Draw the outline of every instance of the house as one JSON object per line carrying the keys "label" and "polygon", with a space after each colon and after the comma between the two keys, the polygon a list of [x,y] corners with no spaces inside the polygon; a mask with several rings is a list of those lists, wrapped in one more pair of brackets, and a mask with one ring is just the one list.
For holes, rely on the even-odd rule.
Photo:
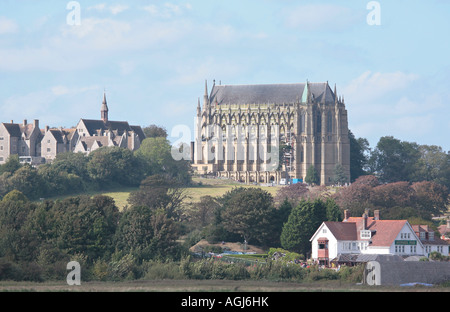
{"label": "house", "polygon": [[445,240],[446,241],[450,241],[450,218],[448,218],[446,224],[442,225],[439,226],[438,229],[441,239]]}
{"label": "house", "polygon": [[11,123],[0,123],[0,165],[6,162],[9,156],[14,154],[19,156],[19,159],[23,159],[27,162],[33,163],[35,160],[39,162],[38,160],[41,156],[41,152],[40,143],[42,138],[42,134],[39,128],[39,120],[34,120],[33,123],[29,123],[25,119],[22,124],[14,123],[11,119]]}
{"label": "house", "polygon": [[45,158],[46,162],[51,162],[55,158],[57,154],[62,153],[69,152],[73,151],[79,138],[78,132],[74,129],[50,128],[46,125],[41,143],[41,155]]}
{"label": "house", "polygon": [[425,255],[428,257],[431,252],[438,252],[443,255],[448,256],[449,254],[449,243],[437,235],[435,235],[435,231],[431,229],[428,225],[413,225],[412,227],[424,246],[425,251]]}
{"label": "house", "polygon": [[368,255],[386,255],[406,257],[411,256],[425,256],[426,254],[424,245],[417,235],[413,227],[409,224],[407,220],[381,220],[380,215],[378,210],[376,210],[373,217],[369,217],[367,211],[360,217],[350,217],[348,211],[345,211],[344,220],[341,222],[323,222],[311,238],[312,250],[311,258],[316,262],[323,265],[340,264],[354,264],[358,258]]}

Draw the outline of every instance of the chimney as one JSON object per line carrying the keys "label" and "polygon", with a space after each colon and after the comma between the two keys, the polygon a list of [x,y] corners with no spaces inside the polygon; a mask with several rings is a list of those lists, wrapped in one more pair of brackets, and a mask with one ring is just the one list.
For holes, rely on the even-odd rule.
{"label": "chimney", "polygon": [[49,130],[49,126],[47,124],[45,127],[45,131],[48,132]]}
{"label": "chimney", "polygon": [[368,215],[367,211],[363,214],[362,218],[363,216],[362,221],[362,230],[366,230],[367,228],[367,221]]}
{"label": "chimney", "polygon": [[374,210],[374,220],[380,220],[380,211],[378,210]]}
{"label": "chimney", "polygon": [[34,127],[39,129],[39,121],[40,120],[36,119],[34,121]]}
{"label": "chimney", "polygon": [[23,122],[23,126],[26,126],[27,124],[27,119],[24,119]]}
{"label": "chimney", "polygon": [[344,221],[347,221],[350,216],[350,212],[348,210],[344,210]]}

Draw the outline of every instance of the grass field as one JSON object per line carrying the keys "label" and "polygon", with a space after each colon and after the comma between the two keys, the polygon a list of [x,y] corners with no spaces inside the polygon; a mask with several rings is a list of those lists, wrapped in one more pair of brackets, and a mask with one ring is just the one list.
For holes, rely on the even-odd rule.
{"label": "grass field", "polygon": [[[186,190],[188,196],[187,202],[198,202],[202,196],[210,195],[211,196],[220,196],[231,190],[235,187],[243,186],[244,187],[260,187],[267,191],[274,196],[280,187],[280,186],[270,186],[247,185],[230,180],[222,179],[212,179],[193,177],[193,186],[188,187]],[[86,195],[93,196],[98,194],[109,196],[113,198],[118,208],[121,210],[128,204],[128,198],[130,193],[138,189],[129,187],[127,188],[123,188],[99,192],[87,192],[79,195]],[[68,196],[57,196],[59,197],[46,198],[50,200],[56,200],[64,198]]]}
{"label": "grass field", "polygon": [[274,197],[280,186],[268,186],[248,185],[236,182],[231,180],[221,179],[210,179],[194,177],[193,182],[200,185],[189,187],[186,190],[192,202],[196,202],[200,200],[201,197],[207,195],[215,197],[216,196],[220,196],[231,190],[235,187],[250,187],[248,188],[256,187],[260,187],[267,191]]}

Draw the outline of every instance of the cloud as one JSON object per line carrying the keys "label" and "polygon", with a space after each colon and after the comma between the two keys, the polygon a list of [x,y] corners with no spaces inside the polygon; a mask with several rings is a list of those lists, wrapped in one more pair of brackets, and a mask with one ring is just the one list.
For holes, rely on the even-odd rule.
{"label": "cloud", "polygon": [[142,8],[145,12],[146,11],[152,15],[153,17],[164,18],[166,19],[182,15],[185,11],[193,9],[192,8],[192,6],[188,3],[180,5],[178,5],[170,3],[165,3],[161,5],[156,5],[152,4],[147,6],[145,6]]}
{"label": "cloud", "polygon": [[18,26],[15,21],[0,16],[0,35],[5,34],[12,33],[16,33],[18,30]]}
{"label": "cloud", "polygon": [[352,103],[365,102],[371,102],[393,91],[399,90],[403,89],[419,78],[419,76],[415,74],[409,74],[398,71],[390,73],[386,73],[366,71],[358,77],[350,82],[343,90],[346,98],[350,98]]}
{"label": "cloud", "polygon": [[87,8],[88,10],[89,11],[94,10],[102,12],[103,11],[108,10],[111,14],[116,15],[120,13],[125,11],[125,10],[129,9],[129,6],[125,5],[118,4],[110,6],[106,6],[105,2],[100,4],[94,5]]}
{"label": "cloud", "polygon": [[326,30],[331,31],[340,31],[349,27],[355,23],[359,18],[357,13],[346,7],[337,5],[327,4],[311,4],[307,5],[302,5],[287,9],[287,8],[282,11],[286,26],[303,30],[314,31]]}
{"label": "cloud", "polygon": [[69,101],[87,92],[91,91],[100,90],[100,87],[96,85],[85,86],[81,87],[69,87],[61,85],[58,85],[21,95],[13,95],[5,99],[0,106],[3,116],[8,116],[8,119],[18,120],[27,119],[40,119],[55,122],[59,122],[65,118],[64,114],[71,110],[74,106],[78,106],[79,110],[81,105],[67,105],[66,101]]}

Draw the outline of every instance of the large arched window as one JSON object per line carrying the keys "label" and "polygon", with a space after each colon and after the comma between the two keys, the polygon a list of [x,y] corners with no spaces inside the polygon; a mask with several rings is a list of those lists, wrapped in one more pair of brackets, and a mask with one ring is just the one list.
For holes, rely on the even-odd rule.
{"label": "large arched window", "polygon": [[330,111],[328,111],[327,116],[327,132],[330,133],[332,132],[332,115]]}
{"label": "large arched window", "polygon": [[316,133],[321,133],[322,127],[322,123],[321,112],[319,111],[317,111],[316,116],[316,128],[315,126],[316,130]]}

